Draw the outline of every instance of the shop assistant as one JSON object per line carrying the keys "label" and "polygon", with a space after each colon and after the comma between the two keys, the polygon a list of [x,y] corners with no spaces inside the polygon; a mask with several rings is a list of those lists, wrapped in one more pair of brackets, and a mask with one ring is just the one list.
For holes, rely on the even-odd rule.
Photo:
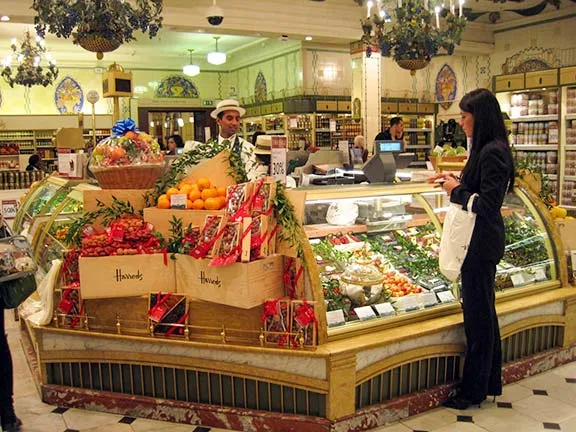
{"label": "shop assistant", "polygon": [[221,101],[217,104],[216,109],[211,112],[211,117],[215,119],[219,127],[218,143],[224,145],[233,153],[240,154],[241,159],[244,164],[247,175],[250,180],[254,180],[258,175],[257,170],[259,165],[255,153],[254,145],[237,135],[240,125],[240,119],[245,113],[245,109],[240,106],[238,101],[230,99]]}

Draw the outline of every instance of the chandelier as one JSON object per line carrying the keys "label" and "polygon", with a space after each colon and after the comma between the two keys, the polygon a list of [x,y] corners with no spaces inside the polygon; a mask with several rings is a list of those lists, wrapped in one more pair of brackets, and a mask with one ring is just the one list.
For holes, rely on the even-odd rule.
{"label": "chandelier", "polygon": [[98,60],[103,58],[103,52],[113,51],[126,42],[135,40],[133,33],[138,30],[144,33],[148,32],[150,38],[155,37],[162,25],[162,18],[163,0],[33,0],[32,8],[37,12],[34,22],[38,34],[43,37],[47,31],[54,34],[58,37],[67,38],[72,35],[74,43],[89,51],[96,52]]}
{"label": "chandelier", "polygon": [[[387,12],[385,1],[379,0],[368,0],[366,4],[367,10],[367,16],[365,20],[361,20],[363,33],[361,40],[367,44],[367,56],[371,54],[373,48],[380,50],[382,56],[393,58],[400,67],[409,70],[413,76],[416,70],[426,67],[430,61],[432,57],[440,55],[453,55],[455,46],[460,44],[466,21],[463,12],[463,5],[465,0],[459,0],[458,11],[456,11],[455,0],[449,0],[449,7],[440,0],[395,0],[388,10],[394,10],[395,20]],[[364,0],[356,0],[361,5]]]}
{"label": "chandelier", "polygon": [[[44,39],[38,36],[33,40],[29,32],[26,30],[24,39],[18,51],[17,41],[15,37],[11,42],[11,46],[13,54],[9,55],[2,60],[2,71],[0,74],[9,85],[13,88],[15,84],[31,87],[35,85],[41,85],[45,87],[52,84],[58,76],[58,69],[50,53],[46,51]],[[46,70],[41,65],[44,56],[48,62]],[[15,59],[17,64],[13,67],[11,67]]]}

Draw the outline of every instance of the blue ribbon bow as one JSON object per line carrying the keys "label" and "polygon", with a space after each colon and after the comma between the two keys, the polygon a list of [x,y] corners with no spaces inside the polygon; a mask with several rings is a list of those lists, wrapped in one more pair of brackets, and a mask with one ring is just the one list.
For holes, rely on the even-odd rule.
{"label": "blue ribbon bow", "polygon": [[129,131],[135,132],[139,132],[137,127],[134,121],[130,118],[118,121],[112,128],[113,136],[118,137],[125,135]]}

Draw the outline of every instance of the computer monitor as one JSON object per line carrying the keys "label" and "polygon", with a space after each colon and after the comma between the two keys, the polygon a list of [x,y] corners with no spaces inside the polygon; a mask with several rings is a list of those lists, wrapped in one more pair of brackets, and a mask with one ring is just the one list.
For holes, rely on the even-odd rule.
{"label": "computer monitor", "polygon": [[398,140],[378,140],[374,142],[374,154],[391,153],[398,153],[402,152],[403,148],[403,142]]}

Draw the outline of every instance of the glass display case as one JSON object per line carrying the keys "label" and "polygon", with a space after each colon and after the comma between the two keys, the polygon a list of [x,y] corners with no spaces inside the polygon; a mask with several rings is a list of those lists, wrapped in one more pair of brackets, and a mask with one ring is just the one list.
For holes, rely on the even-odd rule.
{"label": "glass display case", "polygon": [[31,189],[21,202],[20,207],[13,224],[14,232],[19,233],[25,228],[29,227],[31,220],[36,216],[47,213],[46,209],[53,209],[66,198],[69,188],[69,180],[55,176],[49,176],[40,182],[35,188]]}
{"label": "glass display case", "polygon": [[53,259],[62,258],[62,253],[66,248],[63,240],[66,238],[68,227],[74,220],[81,216],[83,209],[83,192],[87,190],[96,190],[100,188],[87,184],[79,184],[70,188],[66,187],[62,188],[46,206],[42,213],[32,218],[29,228],[28,236],[30,240],[35,259],[41,269],[47,272],[50,268]]}
{"label": "glass display case", "polygon": [[[449,203],[447,195],[425,183],[407,183],[394,185],[362,185],[333,188],[307,188],[303,223],[318,264],[327,312],[328,334],[354,333],[369,326],[385,325],[427,313],[435,314],[450,313],[458,309],[459,290],[458,282],[452,283],[441,274],[438,265],[438,256],[442,225]],[[525,190],[519,187],[506,197],[502,210],[506,229],[506,255],[498,266],[496,286],[498,296],[519,295],[534,287],[543,288],[560,286],[558,259],[545,222]]]}

